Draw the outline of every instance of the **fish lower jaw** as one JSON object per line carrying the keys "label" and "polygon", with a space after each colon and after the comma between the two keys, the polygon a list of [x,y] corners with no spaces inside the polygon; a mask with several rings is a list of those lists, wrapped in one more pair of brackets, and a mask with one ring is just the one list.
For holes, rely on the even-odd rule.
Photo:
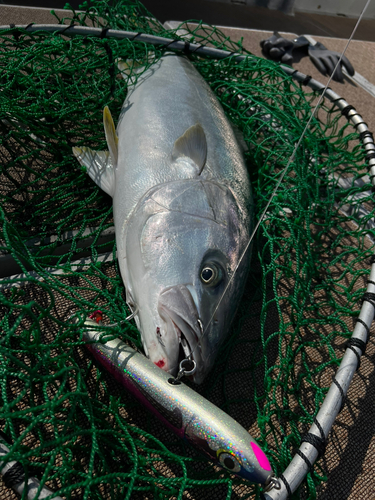
{"label": "fish lower jaw", "polygon": [[[185,377],[189,379],[192,383],[201,384],[204,379],[203,371],[204,372],[202,364],[203,362],[202,349],[199,340],[195,338],[196,342],[193,348],[186,338],[182,331],[176,327],[179,331],[180,346],[179,350],[178,363],[178,372],[181,367],[181,362],[188,359],[195,363],[195,368],[194,373],[190,374],[185,374]],[[188,349],[183,345],[184,341],[187,343]],[[172,375],[176,376],[177,372]]]}
{"label": "fish lower jaw", "polygon": [[[163,348],[167,362],[163,369],[173,376],[177,376],[180,369],[180,365],[183,360],[189,359],[195,363],[198,371],[201,367],[202,355],[202,351],[199,339],[193,328],[181,318],[163,306],[159,308],[159,314],[164,324],[164,328],[160,328],[161,339],[163,343]],[[188,377],[195,382],[195,374]],[[170,348],[168,353],[168,345]]]}
{"label": "fish lower jaw", "polygon": [[[172,325],[179,341],[179,348],[177,360],[177,364],[170,370],[167,371],[173,376],[177,376],[181,368],[181,362],[188,359],[192,361],[196,364],[198,360],[195,357],[196,352],[200,347],[198,340],[194,334],[195,345],[192,347],[190,342],[187,339],[183,332],[171,318]],[[194,375],[187,377],[193,381],[194,381]]]}

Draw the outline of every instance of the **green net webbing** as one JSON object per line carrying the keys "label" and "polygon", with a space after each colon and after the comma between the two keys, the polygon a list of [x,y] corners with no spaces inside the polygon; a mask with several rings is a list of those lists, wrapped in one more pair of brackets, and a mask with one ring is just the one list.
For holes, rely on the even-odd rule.
{"label": "green net webbing", "polygon": [[[106,324],[120,324],[129,313],[116,260],[111,199],[93,183],[72,155],[72,147],[85,145],[98,150],[106,149],[101,111],[107,104],[116,120],[129,87],[135,83],[136,74],[124,81],[115,62],[119,58],[147,66],[163,54],[164,48],[126,39],[75,36],[10,29],[0,32],[0,268],[2,274],[0,300],[0,426],[11,442],[8,459],[22,462],[28,475],[36,477],[65,499],[200,499],[259,498],[260,489],[218,468],[163,427],[94,362],[81,341],[80,332],[67,321],[74,313],[89,314],[100,307]],[[366,261],[372,254],[372,242],[367,236],[373,213],[363,147],[354,128],[343,118],[337,107],[325,98],[256,236],[246,294],[212,373],[201,387],[193,387],[240,422],[255,437],[266,452],[278,476],[286,468],[323,401],[353,329],[369,272]],[[246,158],[254,191],[256,213],[259,217],[305,126],[319,94],[297,84],[275,63],[250,55],[239,64],[232,57],[219,61],[191,55],[191,60],[218,97],[229,118],[240,128],[247,144]],[[131,0],[105,1],[96,0],[82,6],[83,12],[68,11],[62,22],[148,33],[178,39],[176,31],[166,31],[140,3]],[[217,28],[184,24],[191,41],[246,54],[240,44],[231,42]],[[325,463],[319,460],[294,498],[315,498],[320,484],[326,480]],[[109,333],[141,349],[139,334],[132,320],[113,327]],[[350,180],[346,189],[339,184],[340,176]]]}

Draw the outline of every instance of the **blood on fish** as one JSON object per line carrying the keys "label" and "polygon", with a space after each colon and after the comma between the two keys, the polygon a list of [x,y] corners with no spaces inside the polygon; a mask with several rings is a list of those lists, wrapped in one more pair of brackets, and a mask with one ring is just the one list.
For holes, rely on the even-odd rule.
{"label": "blood on fish", "polygon": [[159,362],[154,362],[154,364],[160,368],[163,368],[165,364],[165,361],[161,359],[162,360],[157,361]]}

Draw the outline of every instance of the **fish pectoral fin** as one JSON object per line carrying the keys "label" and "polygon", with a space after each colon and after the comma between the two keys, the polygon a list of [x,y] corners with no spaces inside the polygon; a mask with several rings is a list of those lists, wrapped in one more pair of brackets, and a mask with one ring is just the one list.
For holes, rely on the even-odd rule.
{"label": "fish pectoral fin", "polygon": [[118,155],[118,138],[112,116],[107,105],[103,111],[103,121],[106,139],[111,157],[113,166],[117,167]]}
{"label": "fish pectoral fin", "polygon": [[207,156],[207,144],[205,132],[200,124],[196,124],[187,129],[184,134],[175,141],[172,156],[176,158],[183,156],[191,158],[198,168],[198,175],[200,175],[204,167]]}
{"label": "fish pectoral fin", "polygon": [[88,174],[97,185],[108,194],[113,197],[115,188],[115,175],[111,157],[109,151],[95,151],[87,147],[73,147],[72,150],[75,157],[77,158],[81,165],[85,166]]}

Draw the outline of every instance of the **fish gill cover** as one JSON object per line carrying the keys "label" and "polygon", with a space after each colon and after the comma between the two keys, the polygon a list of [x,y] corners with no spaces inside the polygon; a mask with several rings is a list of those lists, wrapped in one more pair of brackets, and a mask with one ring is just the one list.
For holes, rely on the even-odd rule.
{"label": "fish gill cover", "polygon": [[[133,40],[88,36],[75,36],[10,29],[0,33],[0,197],[2,285],[0,296],[0,427],[8,438],[10,452],[6,459],[20,461],[29,477],[33,475],[66,499],[160,499],[259,498],[260,489],[218,468],[160,425],[97,364],[83,346],[80,333],[68,320],[73,313],[83,316],[101,308],[105,324],[122,324],[107,330],[108,338],[119,337],[141,350],[140,338],[133,321],[123,321],[129,313],[116,259],[111,200],[89,178],[72,155],[72,147],[85,145],[98,150],[106,149],[102,120],[103,109],[107,104],[116,120],[129,87],[140,74],[133,73],[125,83],[116,64],[117,57],[147,67],[167,49]],[[286,468],[319,409],[355,324],[369,271],[368,258],[373,254],[366,224],[374,215],[366,177],[365,153],[358,134],[332,103],[325,99],[256,235],[246,291],[232,328],[211,374],[202,386],[194,388],[241,423],[261,444],[278,476]],[[297,84],[274,63],[251,55],[215,28],[198,23],[183,25],[191,41],[249,55],[239,64],[232,57],[219,61],[190,54],[190,59],[214,91],[231,121],[241,130],[247,145],[246,158],[254,192],[256,215],[260,216],[319,95]],[[138,1],[107,2],[94,0],[76,13],[67,6],[66,18],[60,22],[154,34],[173,39],[179,38],[175,31],[164,29]],[[327,477],[328,463],[321,458],[294,497],[315,498]],[[359,181],[339,190],[337,178],[342,175]],[[16,498],[10,490],[3,487],[0,498]],[[368,210],[362,218],[357,217],[359,206]]]}

